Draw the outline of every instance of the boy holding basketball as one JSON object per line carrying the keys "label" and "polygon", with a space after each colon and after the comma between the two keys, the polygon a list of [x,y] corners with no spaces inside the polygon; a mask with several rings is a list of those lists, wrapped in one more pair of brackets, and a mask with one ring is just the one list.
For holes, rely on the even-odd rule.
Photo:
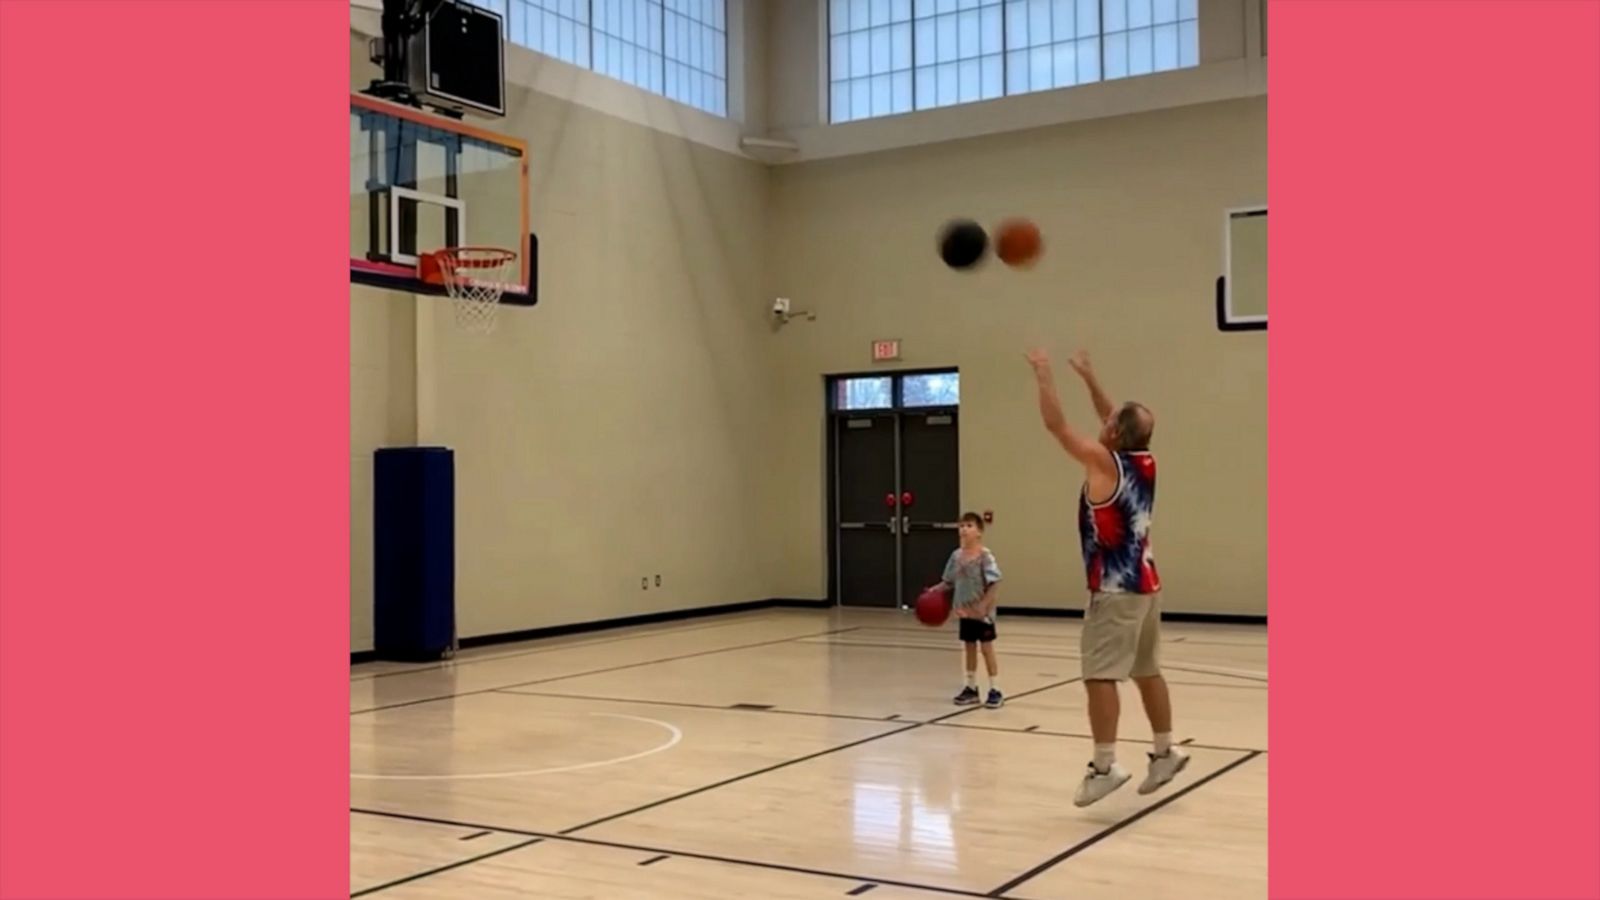
{"label": "boy holding basketball", "polygon": [[953,608],[959,620],[959,637],[964,646],[966,681],[964,688],[953,700],[958,705],[966,706],[978,704],[980,700],[976,677],[976,657],[981,647],[989,680],[989,689],[984,704],[988,708],[999,708],[1003,703],[1003,696],[998,686],[998,667],[993,644],[996,636],[995,613],[998,586],[1002,576],[993,554],[983,544],[983,520],[978,514],[969,512],[963,515],[959,525],[960,547],[951,554],[943,574],[941,584],[952,596]]}

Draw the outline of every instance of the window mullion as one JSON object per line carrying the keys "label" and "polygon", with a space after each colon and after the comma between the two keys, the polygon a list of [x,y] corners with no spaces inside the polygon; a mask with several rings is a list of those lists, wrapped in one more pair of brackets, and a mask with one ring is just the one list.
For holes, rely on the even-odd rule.
{"label": "window mullion", "polygon": [[1002,19],[1001,29],[1002,33],[1002,48],[1001,52],[1002,64],[1002,96],[1010,96],[1009,73],[1009,50],[1008,43],[1010,35],[1009,28],[1009,15],[1008,11],[1009,3],[1003,0],[1000,4]]}

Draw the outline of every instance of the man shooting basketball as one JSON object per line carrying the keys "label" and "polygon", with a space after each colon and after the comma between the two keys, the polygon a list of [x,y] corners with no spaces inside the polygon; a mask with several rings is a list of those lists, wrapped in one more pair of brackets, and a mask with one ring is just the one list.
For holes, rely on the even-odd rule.
{"label": "man shooting basketball", "polygon": [[1050,360],[1042,350],[1031,350],[1026,356],[1036,376],[1040,412],[1047,430],[1086,471],[1079,499],[1079,529],[1090,597],[1081,639],[1082,671],[1095,755],[1073,801],[1080,807],[1092,804],[1124,785],[1132,775],[1116,763],[1115,748],[1120,710],[1119,683],[1131,677],[1137,685],[1154,734],[1149,772],[1138,792],[1148,794],[1170,782],[1187,764],[1189,754],[1172,744],[1172,714],[1168,688],[1159,668],[1159,580],[1149,541],[1155,486],[1155,459],[1148,449],[1155,421],[1147,407],[1131,402],[1115,407],[1101,388],[1086,353],[1080,352],[1069,362],[1085,383],[1101,423],[1097,437],[1079,433],[1067,423],[1057,395]]}

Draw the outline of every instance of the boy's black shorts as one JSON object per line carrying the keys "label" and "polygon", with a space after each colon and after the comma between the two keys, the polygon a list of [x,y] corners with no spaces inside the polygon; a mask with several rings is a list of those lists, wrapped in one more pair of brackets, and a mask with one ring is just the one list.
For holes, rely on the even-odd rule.
{"label": "boy's black shorts", "polygon": [[959,638],[962,643],[987,643],[996,640],[996,627],[994,621],[974,618],[963,618],[959,620]]}

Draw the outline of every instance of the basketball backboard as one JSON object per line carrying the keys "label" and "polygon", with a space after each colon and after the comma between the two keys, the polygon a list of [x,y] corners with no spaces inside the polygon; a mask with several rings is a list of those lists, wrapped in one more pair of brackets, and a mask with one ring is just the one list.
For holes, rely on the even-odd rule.
{"label": "basketball backboard", "polygon": [[1225,331],[1266,330],[1268,320],[1268,300],[1267,207],[1253,206],[1226,210],[1223,239],[1223,257],[1224,275],[1217,280],[1216,315],[1219,329]]}
{"label": "basketball backboard", "polygon": [[518,257],[501,303],[532,305],[536,300],[536,244],[529,227],[529,164],[525,142],[459,121],[363,94],[352,94],[350,126],[351,166],[351,281],[417,293],[440,294],[443,287],[420,279],[418,269],[421,254],[453,247],[493,247],[514,251]]}

